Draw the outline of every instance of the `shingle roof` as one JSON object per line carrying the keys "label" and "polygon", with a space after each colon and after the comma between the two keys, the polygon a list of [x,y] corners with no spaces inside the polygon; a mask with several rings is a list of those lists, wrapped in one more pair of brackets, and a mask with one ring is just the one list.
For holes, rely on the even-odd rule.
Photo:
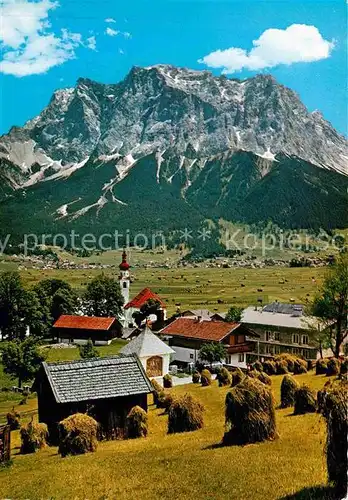
{"label": "shingle roof", "polygon": [[195,319],[180,317],[161,330],[161,334],[173,336],[178,336],[210,341],[220,341],[240,326],[240,323],[230,323],[219,321],[198,321]]}
{"label": "shingle roof", "polygon": [[68,362],[52,363],[42,363],[45,372],[57,403],[63,403],[112,398],[140,394],[150,393],[153,389],[151,384],[136,354],[129,356],[116,356]]}
{"label": "shingle roof", "polygon": [[150,289],[148,288],[144,288],[140,293],[136,295],[133,299],[124,306],[124,309],[127,309],[131,307],[139,309],[144,304],[150,299],[152,299],[156,300],[160,302],[161,306],[165,308],[166,306],[165,304],[157,294]]}
{"label": "shingle roof", "polygon": [[115,317],[91,317],[87,316],[67,315],[61,315],[52,327],[57,328],[72,328],[76,329],[99,330],[108,330],[112,325],[116,319]]}
{"label": "shingle roof", "polygon": [[132,340],[125,346],[121,349],[120,354],[136,354],[140,357],[159,355],[167,354],[171,354],[176,352],[161,340],[146,326],[145,330]]}

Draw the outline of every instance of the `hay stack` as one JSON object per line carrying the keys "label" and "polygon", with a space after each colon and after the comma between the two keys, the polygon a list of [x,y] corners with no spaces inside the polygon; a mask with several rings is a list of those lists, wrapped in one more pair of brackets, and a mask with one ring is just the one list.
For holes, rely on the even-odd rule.
{"label": "hay stack", "polygon": [[263,364],[263,371],[269,375],[275,375],[276,373],[276,363],[270,360],[269,361],[265,361]]}
{"label": "hay stack", "polygon": [[240,368],[236,368],[231,374],[232,378],[231,386],[234,387],[240,383],[245,377],[245,376],[241,369]]}
{"label": "hay stack", "polygon": [[163,387],[166,388],[171,388],[173,385],[172,376],[169,374],[165,374],[163,378]]}
{"label": "hay stack", "polygon": [[327,368],[326,375],[329,376],[334,376],[339,374],[340,368],[340,364],[339,360],[335,358],[331,358],[328,362],[327,364]]}
{"label": "hay stack", "polygon": [[15,410],[14,407],[13,407],[11,412],[8,412],[6,418],[7,416],[7,425],[9,425],[11,430],[16,430],[20,428],[20,417],[21,419],[20,413]]}
{"label": "hay stack", "polygon": [[348,451],[347,446],[347,432],[348,428],[347,413],[348,395],[347,388],[344,384],[333,387],[327,394],[325,400],[325,408],[324,415],[326,419],[327,427],[327,437],[326,448],[327,466],[329,481],[333,482],[336,490],[337,498],[347,498],[347,455]]}
{"label": "hay stack", "polygon": [[317,409],[318,413],[324,413],[325,409],[325,404],[326,396],[328,392],[332,387],[333,385],[331,380],[326,382],[323,388],[317,392]]}
{"label": "hay stack", "polygon": [[146,412],[139,406],[136,406],[131,409],[126,418],[126,434],[127,438],[131,439],[143,437],[146,437],[148,433],[148,417]]}
{"label": "hay stack", "polygon": [[192,382],[196,384],[200,383],[200,373],[197,371],[195,371],[192,376]]}
{"label": "hay stack", "polygon": [[288,365],[286,361],[284,360],[279,360],[278,362],[277,360],[275,364],[276,372],[279,375],[283,374],[287,374],[289,370],[288,369]]}
{"label": "hay stack", "polygon": [[294,414],[297,415],[316,412],[316,402],[314,393],[308,385],[303,385],[297,389],[295,393],[294,410]]}
{"label": "hay stack", "polygon": [[77,455],[95,451],[97,447],[97,436],[98,424],[93,418],[85,414],[77,413],[68,417],[59,423],[58,427],[59,435],[59,445],[58,452],[64,457],[68,455]]}
{"label": "hay stack", "polygon": [[45,447],[47,443],[48,436],[48,432],[47,425],[43,423],[35,423],[32,421],[26,425],[21,427],[20,432],[21,442],[20,453],[23,454],[35,453],[37,451]]}
{"label": "hay stack", "polygon": [[157,406],[157,408],[161,408],[165,410],[165,412],[168,412],[171,405],[174,399],[174,397],[172,393],[165,393],[163,390],[159,395]]}
{"label": "hay stack", "polygon": [[272,381],[270,377],[265,372],[261,371],[258,376],[258,380],[263,383],[267,385],[272,385]]}
{"label": "hay stack", "polygon": [[223,438],[223,443],[228,445],[233,444],[245,444],[265,441],[275,439],[277,436],[276,428],[274,399],[270,388],[256,379],[247,377],[229,392],[226,397],[226,409],[225,413],[226,421],[226,431]]}
{"label": "hay stack", "polygon": [[281,385],[281,408],[285,408],[290,407],[294,405],[295,397],[295,393],[299,386],[298,382],[290,375],[285,375],[283,378]]}
{"label": "hay stack", "polygon": [[256,370],[260,372],[263,371],[263,367],[261,362],[260,361],[256,361],[253,365],[253,370]]}
{"label": "hay stack", "polygon": [[230,372],[225,368],[224,367],[220,369],[217,374],[217,378],[219,385],[219,387],[228,386],[230,386],[232,381],[232,377]]}
{"label": "hay stack", "polygon": [[307,373],[307,363],[305,360],[298,358],[297,358],[294,363],[294,374],[300,374]]}
{"label": "hay stack", "polygon": [[290,354],[286,353],[281,353],[283,354],[276,355],[274,359],[275,363],[280,362],[283,366],[285,363],[287,370],[287,372],[294,372],[294,368],[295,362],[297,358],[294,356]]}
{"label": "hay stack", "polygon": [[212,382],[212,378],[210,370],[204,369],[201,374],[201,385],[203,386],[207,386],[211,385]]}
{"label": "hay stack", "polygon": [[318,359],[316,362],[316,375],[320,375],[328,373],[327,372],[327,367],[328,361],[329,360],[321,358],[323,359]]}
{"label": "hay stack", "polygon": [[153,398],[154,404],[158,407],[159,407],[158,404],[161,394],[162,392],[163,394],[163,388],[156,380],[152,379],[151,382],[154,390],[153,391]]}
{"label": "hay stack", "polygon": [[194,431],[203,427],[203,418],[204,408],[202,404],[195,399],[189,394],[185,394],[175,399],[170,407],[168,417],[168,434]]}

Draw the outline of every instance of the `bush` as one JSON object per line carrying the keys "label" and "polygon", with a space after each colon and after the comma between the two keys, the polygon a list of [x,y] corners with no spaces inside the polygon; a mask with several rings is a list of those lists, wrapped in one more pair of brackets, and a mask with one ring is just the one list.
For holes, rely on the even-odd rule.
{"label": "bush", "polygon": [[26,425],[21,427],[20,432],[21,442],[20,453],[23,454],[35,453],[36,451],[41,449],[46,446],[48,437],[48,432],[47,425],[43,423],[35,423],[32,421]]}
{"label": "bush", "polygon": [[146,437],[148,433],[148,417],[146,412],[140,406],[136,406],[131,409],[126,418],[126,434],[127,438],[132,438]]}
{"label": "bush", "polygon": [[207,386],[211,385],[212,382],[212,378],[211,373],[209,370],[205,369],[203,369],[201,373],[201,382],[202,386]]}
{"label": "bush", "polygon": [[256,379],[247,377],[229,392],[226,397],[226,430],[223,439],[223,444],[245,444],[258,442],[275,439],[277,435],[276,430],[274,399],[270,388]]}
{"label": "bush", "polygon": [[328,361],[327,366],[326,376],[331,376],[338,375],[340,370],[340,364],[339,360],[335,358],[332,358]]}
{"label": "bush", "polygon": [[327,372],[327,368],[328,360],[323,358],[316,360],[316,375],[320,375],[328,373]]}
{"label": "bush", "polygon": [[200,373],[197,371],[195,371],[192,376],[192,382],[196,384],[200,383]]}
{"label": "bush", "polygon": [[58,427],[59,435],[59,445],[58,452],[64,457],[68,455],[77,455],[95,451],[97,447],[97,436],[98,424],[93,418],[85,414],[77,413],[68,417],[59,423]]}
{"label": "bush", "polygon": [[297,389],[295,393],[294,410],[294,414],[297,415],[316,412],[316,402],[314,392],[307,385],[303,385]]}
{"label": "bush", "polygon": [[160,395],[163,391],[163,388],[156,380],[152,379],[151,382],[154,390],[153,391],[153,398],[154,404],[159,408],[158,403]]}
{"label": "bush", "polygon": [[226,386],[230,386],[231,384],[232,378],[230,373],[227,369],[223,367],[218,373],[217,375],[217,379],[219,384],[219,387]]}
{"label": "bush", "polygon": [[261,362],[257,360],[252,366],[253,366],[253,369],[259,371],[259,372],[263,371],[263,367]]}
{"label": "bush", "polygon": [[268,360],[263,363],[263,370],[266,374],[271,375],[275,375],[276,373],[276,366],[274,361]]}
{"label": "bush", "polygon": [[286,361],[284,360],[280,360],[275,363],[276,374],[277,373],[278,375],[283,374],[287,374],[289,370],[288,369],[288,365]]}
{"label": "bush", "polygon": [[347,410],[348,396],[347,387],[343,384],[333,388],[327,394],[325,400],[325,408],[324,415],[326,419],[327,427],[327,435],[326,450],[327,466],[329,481],[333,482],[337,494],[337,498],[346,498],[347,488],[347,455],[348,451],[347,446]]}
{"label": "bush", "polygon": [[8,412],[7,415],[7,425],[9,425],[11,430],[16,430],[20,428],[20,417],[21,419],[20,413],[15,410],[14,407],[13,407],[11,412]]}
{"label": "bush", "polygon": [[295,393],[299,386],[298,382],[290,375],[285,375],[283,378],[281,385],[281,408],[285,408],[290,407],[294,405],[295,397]]}
{"label": "bush", "polygon": [[169,374],[165,374],[163,378],[163,387],[166,388],[171,388],[173,385],[172,376]]}
{"label": "bush", "polygon": [[348,371],[348,358],[345,358],[343,362],[341,363],[340,368],[340,376],[347,375]]}
{"label": "bush", "polygon": [[170,407],[168,417],[168,433],[176,433],[193,431],[203,427],[203,418],[204,408],[202,404],[196,400],[189,394],[186,394],[175,399]]}
{"label": "bush", "polygon": [[240,368],[236,368],[231,374],[232,378],[231,385],[233,387],[239,384],[245,377],[245,376],[241,369]]}
{"label": "bush", "polygon": [[299,358],[295,360],[294,367],[294,374],[300,374],[307,373],[307,363],[306,361]]}

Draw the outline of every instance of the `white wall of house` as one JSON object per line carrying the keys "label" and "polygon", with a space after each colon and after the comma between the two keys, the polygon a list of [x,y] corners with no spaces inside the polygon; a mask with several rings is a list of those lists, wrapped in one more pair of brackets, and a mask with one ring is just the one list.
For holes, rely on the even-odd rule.
{"label": "white wall of house", "polygon": [[199,350],[190,348],[183,347],[179,347],[171,345],[171,347],[175,352],[173,355],[173,361],[178,361],[188,363],[192,362],[195,363],[199,358]]}
{"label": "white wall of house", "polygon": [[246,353],[237,353],[233,354],[228,354],[226,358],[226,364],[227,364],[234,367],[238,367],[242,369],[246,369],[247,368],[246,357]]}
{"label": "white wall of house", "polygon": [[[59,338],[58,341],[60,343],[72,344],[79,345],[86,345],[88,341],[89,340],[81,339],[69,339]],[[99,346],[106,345],[110,345],[112,341],[113,340],[109,340],[105,341],[94,341],[94,345]]]}
{"label": "white wall of house", "polygon": [[[163,361],[162,370],[162,376],[163,376],[169,373],[169,366],[171,358],[171,355],[169,354],[165,354],[161,355],[157,355],[161,357]],[[145,357],[140,357],[140,360],[145,371],[146,371],[147,367],[147,360],[153,356],[147,356]]]}

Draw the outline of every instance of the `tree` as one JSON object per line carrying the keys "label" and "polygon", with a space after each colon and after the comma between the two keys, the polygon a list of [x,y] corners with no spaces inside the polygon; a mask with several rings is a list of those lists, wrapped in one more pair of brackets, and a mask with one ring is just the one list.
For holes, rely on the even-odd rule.
{"label": "tree", "polygon": [[348,254],[341,254],[337,262],[330,267],[325,276],[323,284],[319,293],[314,299],[310,309],[312,314],[324,322],[328,342],[332,349],[337,359],[340,353],[340,348],[343,341],[347,336],[348,295]]}
{"label": "tree", "polygon": [[141,306],[140,310],[133,313],[133,317],[137,325],[140,326],[143,321],[153,314],[156,315],[158,321],[159,313],[158,315],[160,308],[161,310],[161,305],[159,301],[155,299],[149,299]]}
{"label": "tree", "polygon": [[79,346],[79,353],[81,358],[86,359],[94,358],[99,357],[99,353],[97,349],[95,348],[91,339],[88,339],[87,344]]}
{"label": "tree", "polygon": [[242,308],[235,306],[231,306],[229,310],[226,315],[225,320],[227,322],[238,322],[240,321],[242,316],[243,308]]}
{"label": "tree", "polygon": [[3,338],[10,340],[17,339],[24,339],[28,325],[31,329],[31,333],[40,337],[45,332],[46,326],[42,320],[44,315],[39,301],[33,292],[25,290],[23,286],[18,272],[5,272],[0,277],[0,328]]}
{"label": "tree", "polygon": [[39,282],[33,289],[38,297],[42,307],[48,310],[49,317],[48,319],[51,325],[63,314],[76,314],[78,307],[78,298],[76,293],[68,283],[59,279],[47,279]]}
{"label": "tree", "polygon": [[102,274],[95,278],[88,284],[84,299],[84,307],[88,315],[103,317],[121,316],[122,308],[124,301],[119,284],[118,280],[108,277]]}
{"label": "tree", "polygon": [[18,340],[4,343],[1,347],[2,355],[2,363],[4,368],[4,372],[14,378],[18,378],[18,386],[21,387],[22,383],[33,379],[38,371],[42,362],[45,360],[45,356],[39,346],[38,342],[34,338],[30,337],[21,342]]}
{"label": "tree", "polygon": [[210,364],[216,362],[220,362],[225,359],[226,353],[225,347],[221,344],[216,342],[212,342],[210,343],[204,343],[201,348],[199,352],[199,357],[202,361],[206,361]]}

